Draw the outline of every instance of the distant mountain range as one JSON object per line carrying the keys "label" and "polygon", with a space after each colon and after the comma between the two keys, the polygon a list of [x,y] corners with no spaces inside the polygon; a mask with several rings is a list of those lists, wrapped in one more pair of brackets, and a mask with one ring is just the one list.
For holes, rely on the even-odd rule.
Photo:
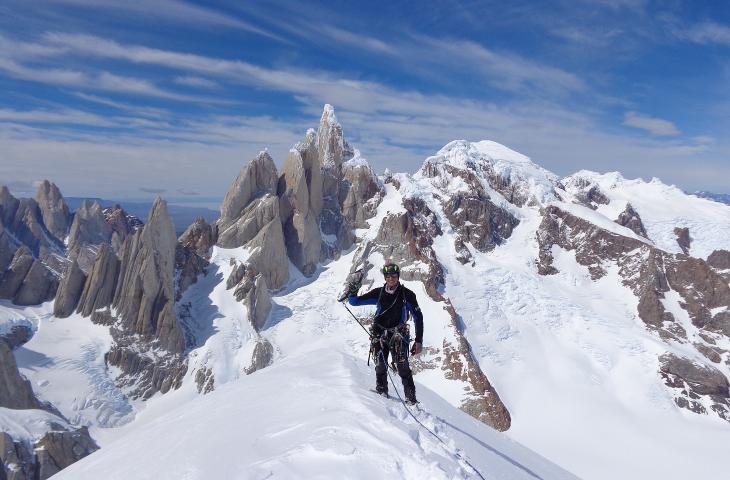
{"label": "distant mountain range", "polygon": [[[176,232],[179,235],[191,224],[199,217],[203,217],[207,222],[213,222],[219,217],[220,212],[210,208],[179,205],[171,203],[168,206],[168,211],[174,224]],[[74,211],[79,208],[84,200],[95,200],[104,208],[111,207],[117,204],[121,205],[128,213],[137,217],[146,223],[153,201],[137,201],[113,200],[94,197],[64,197],[70,210]]]}
{"label": "distant mountain range", "polygon": [[730,194],[716,193],[709,192],[705,191],[698,191],[693,194],[699,197],[704,198],[710,199],[725,204],[730,205]]}

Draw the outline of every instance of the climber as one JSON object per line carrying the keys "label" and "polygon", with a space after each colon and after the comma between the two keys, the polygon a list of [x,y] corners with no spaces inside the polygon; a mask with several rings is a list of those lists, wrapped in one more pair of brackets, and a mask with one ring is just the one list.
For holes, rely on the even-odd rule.
{"label": "climber", "polygon": [[400,283],[400,267],[393,263],[388,263],[381,269],[386,281],[384,286],[373,289],[361,296],[357,295],[361,284],[360,280],[351,281],[348,287],[348,301],[352,306],[376,305],[376,311],[370,331],[371,345],[371,352],[375,360],[376,382],[376,392],[384,396],[388,396],[387,370],[389,353],[401,378],[407,403],[413,405],[417,403],[414,380],[408,361],[408,346],[410,341],[409,328],[407,323],[408,313],[412,315],[415,325],[415,341],[409,352],[414,355],[419,354],[422,348],[423,328],[423,315],[417,301],[415,293]]}

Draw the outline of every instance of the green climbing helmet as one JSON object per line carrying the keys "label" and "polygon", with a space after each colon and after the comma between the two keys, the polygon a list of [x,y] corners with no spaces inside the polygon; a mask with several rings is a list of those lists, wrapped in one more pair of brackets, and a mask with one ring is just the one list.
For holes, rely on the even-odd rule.
{"label": "green climbing helmet", "polygon": [[383,275],[394,274],[400,276],[400,269],[398,265],[394,263],[389,263],[385,265],[384,265],[382,269],[382,271]]}

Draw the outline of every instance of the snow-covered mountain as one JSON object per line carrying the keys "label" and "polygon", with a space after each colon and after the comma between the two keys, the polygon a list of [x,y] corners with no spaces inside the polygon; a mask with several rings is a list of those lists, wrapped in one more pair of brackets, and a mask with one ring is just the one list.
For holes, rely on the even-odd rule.
{"label": "snow-covered mountain", "polygon": [[[331,106],[326,107],[318,127],[292,148],[280,173],[266,151],[246,165],[227,191],[218,222],[195,221],[177,241],[164,201],[156,202],[144,226],[118,229],[92,204],[70,215],[52,183],[23,207],[3,188],[0,198],[0,306],[0,334],[9,342],[17,367],[2,366],[16,393],[0,407],[5,470],[22,479],[63,467],[102,447],[61,472],[58,478],[330,478],[475,478],[478,474],[455,453],[469,460],[485,478],[586,478],[711,478],[729,467],[723,455],[730,432],[730,208],[661,183],[583,171],[561,179],[520,154],[496,142],[455,140],[424,161],[418,172],[377,175],[346,139]],[[421,406],[415,416],[445,440],[444,446],[414,422],[400,403],[372,395],[374,374],[366,365],[369,339],[336,299],[348,272],[365,270],[364,290],[383,282],[378,268],[387,260],[402,265],[402,282],[416,293],[425,316],[424,352],[412,361]],[[40,455],[56,427],[67,434],[57,450],[75,452],[49,461]],[[361,308],[354,311],[367,323],[372,310]],[[32,287],[36,277],[48,278],[42,289]],[[20,372],[32,383],[32,393],[24,386]]]}

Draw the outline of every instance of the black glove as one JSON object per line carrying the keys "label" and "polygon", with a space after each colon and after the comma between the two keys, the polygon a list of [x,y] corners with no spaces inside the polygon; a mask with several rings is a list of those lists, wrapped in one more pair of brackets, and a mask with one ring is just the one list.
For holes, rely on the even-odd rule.
{"label": "black glove", "polygon": [[410,350],[410,352],[412,355],[416,355],[420,353],[422,349],[422,343],[420,342],[414,342]]}

